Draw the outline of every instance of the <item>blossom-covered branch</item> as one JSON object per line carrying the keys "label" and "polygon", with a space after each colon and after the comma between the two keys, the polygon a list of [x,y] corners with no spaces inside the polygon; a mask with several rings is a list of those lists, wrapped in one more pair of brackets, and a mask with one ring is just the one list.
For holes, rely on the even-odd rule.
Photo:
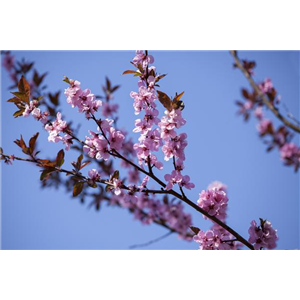
{"label": "blossom-covered branch", "polygon": [[[242,95],[246,100],[245,102],[237,101],[237,105],[240,107],[239,114],[244,115],[244,120],[247,121],[252,112],[259,122],[257,126],[257,129],[261,138],[264,138],[265,142],[268,146],[267,151],[270,151],[276,147],[279,149],[281,158],[285,165],[294,167],[296,172],[300,166],[300,147],[296,144],[292,142],[293,132],[300,133],[299,122],[292,116],[291,121],[284,117],[277,106],[280,101],[281,96],[277,94],[272,82],[271,79],[267,78],[262,82],[258,84],[254,81],[253,76],[254,74],[253,69],[257,63],[253,62],[249,62],[245,60],[241,61],[238,56],[236,51],[230,51],[233,57],[235,62],[234,66],[240,69],[248,80],[254,91],[250,92],[245,89],[242,90]],[[281,122],[283,124],[276,129],[271,119],[266,119],[263,109],[265,108],[269,109]],[[287,115],[291,116],[291,112]]]}

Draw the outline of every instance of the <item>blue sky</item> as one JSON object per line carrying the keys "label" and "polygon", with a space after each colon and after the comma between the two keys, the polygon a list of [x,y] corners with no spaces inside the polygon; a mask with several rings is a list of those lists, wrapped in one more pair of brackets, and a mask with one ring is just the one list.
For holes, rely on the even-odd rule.
{"label": "blue sky", "polygon": [[[184,100],[186,104],[183,115],[187,120],[187,125],[181,130],[188,134],[188,146],[186,150],[186,172],[196,185],[195,189],[187,193],[190,199],[197,201],[199,192],[214,180],[219,180],[228,185],[229,199],[228,224],[246,238],[251,219],[265,218],[271,221],[279,236],[278,249],[292,249],[299,248],[299,175],[293,172],[292,168],[283,166],[277,151],[266,153],[265,146],[258,136],[253,118],[247,124],[236,114],[237,108],[234,101],[241,98],[240,88],[250,86],[239,70],[234,70],[232,66],[233,60],[228,52],[168,51],[152,51],[158,72],[168,74],[161,82],[161,90],[171,95],[185,90]],[[33,165],[15,162],[13,166],[1,165],[1,191],[2,195],[1,210],[1,249],[128,249],[130,245],[146,242],[167,232],[155,224],[148,226],[140,224],[124,209],[105,207],[99,212],[88,208],[62,190],[40,190],[39,174],[38,169]],[[115,100],[120,106],[121,113],[119,124],[129,132],[133,129],[135,117],[129,92],[137,90],[137,80],[130,75],[122,76],[123,71],[131,68],[130,60],[134,57],[134,51],[95,52],[77,51],[65,52],[20,52],[13,52],[18,59],[23,57],[36,62],[36,67],[40,72],[49,71],[46,82],[50,91],[63,90],[67,86],[62,80],[64,75],[80,81],[83,88],[90,88],[95,94],[99,94],[106,75],[110,78],[113,84],[120,84],[121,88],[116,94]],[[263,80],[266,76],[271,78],[283,101],[299,120],[299,52],[240,52],[241,57],[255,60],[258,66],[255,70],[257,80]],[[14,105],[5,102],[10,96],[7,88],[10,84],[6,71],[2,69],[1,86],[1,145],[7,153],[20,154],[19,148],[12,142],[22,134],[27,141],[35,132],[40,131],[39,147],[42,151],[41,156],[51,155],[61,149],[61,145],[47,143],[47,135],[36,121],[30,118],[13,119]],[[198,245],[193,242],[185,242],[172,235],[161,241],[146,248],[149,249],[197,249]],[[63,94],[61,98],[63,115],[68,119],[81,124],[80,136],[84,137],[91,125],[65,102]],[[203,219],[201,215],[186,207],[193,217],[193,224],[205,230],[212,224]],[[165,163],[165,170],[159,173],[161,178],[172,169],[170,163]],[[76,154],[68,153],[67,163],[75,159]],[[136,140],[139,135],[131,133]]]}

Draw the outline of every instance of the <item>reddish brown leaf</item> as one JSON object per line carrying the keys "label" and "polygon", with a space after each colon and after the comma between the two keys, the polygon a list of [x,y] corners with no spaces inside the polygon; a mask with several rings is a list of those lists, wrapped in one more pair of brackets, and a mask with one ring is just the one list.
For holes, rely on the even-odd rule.
{"label": "reddish brown leaf", "polygon": [[20,93],[24,93],[26,97],[24,101],[26,101],[29,105],[30,93],[30,86],[23,75],[22,76],[18,84],[18,88]]}
{"label": "reddish brown leaf", "polygon": [[61,150],[57,153],[56,161],[56,165],[60,167],[63,165],[64,161],[64,154],[65,156],[64,151],[63,149]]}
{"label": "reddish brown leaf", "polygon": [[200,230],[199,228],[192,226],[190,226],[190,229],[196,234],[198,234]]}
{"label": "reddish brown leaf", "polygon": [[80,168],[80,170],[92,162],[88,161],[87,162],[83,163]]}
{"label": "reddish brown leaf", "polygon": [[163,92],[157,90],[158,98],[159,100],[162,104],[167,110],[171,111],[173,107],[172,106],[172,102],[168,95]]}
{"label": "reddish brown leaf", "polygon": [[139,72],[132,70],[127,70],[123,72],[122,75],[129,74],[135,74]]}
{"label": "reddish brown leaf", "polygon": [[39,132],[38,132],[30,139],[29,144],[30,153],[32,154],[34,152],[35,148],[36,141],[39,135]]}
{"label": "reddish brown leaf", "polygon": [[175,96],[173,101],[179,101],[183,95],[184,93],[184,91],[178,95],[176,93],[176,96]]}
{"label": "reddish brown leaf", "polygon": [[53,94],[49,93],[48,96],[50,101],[56,106],[58,105],[59,101],[59,96],[60,92],[58,91],[57,93]]}
{"label": "reddish brown leaf", "polygon": [[14,98],[9,98],[11,99],[7,100],[7,102],[18,103],[22,103],[22,100],[21,99],[17,97],[12,97]]}
{"label": "reddish brown leaf", "polygon": [[244,98],[249,99],[249,94],[247,90],[246,89],[242,89],[242,94]]}

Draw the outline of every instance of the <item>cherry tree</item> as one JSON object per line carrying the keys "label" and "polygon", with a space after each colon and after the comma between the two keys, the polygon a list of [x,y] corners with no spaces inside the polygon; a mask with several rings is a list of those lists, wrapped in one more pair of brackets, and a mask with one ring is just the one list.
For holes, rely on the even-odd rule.
{"label": "cherry tree", "polygon": [[[103,95],[96,95],[88,88],[88,83],[81,83],[80,78],[72,79],[65,77],[66,88],[63,99],[89,123],[90,129],[84,137],[79,136],[76,125],[65,118],[59,108],[60,92],[50,93],[44,83],[46,73],[40,74],[34,69],[34,62],[16,61],[9,51],[4,53],[3,65],[8,72],[14,84],[10,87],[13,97],[6,101],[15,105],[18,109],[14,114],[15,118],[31,117],[38,121],[37,126],[48,132],[48,142],[61,144],[63,148],[51,159],[41,157],[36,145],[39,133],[35,133],[27,142],[21,137],[14,141],[25,156],[18,156],[6,153],[1,147],[1,160],[8,164],[18,161],[35,164],[41,173],[40,178],[43,187],[64,186],[74,196],[85,202],[87,198],[92,198],[90,205],[99,210],[103,203],[122,208],[132,213],[136,219],[145,224],[156,224],[165,228],[168,234],[175,233],[184,240],[198,242],[200,250],[275,249],[278,236],[270,221],[262,218],[258,220],[249,220],[249,237],[243,237],[227,223],[227,214],[229,199],[226,185],[217,181],[209,185],[206,190],[200,191],[198,199],[189,199],[184,192],[195,188],[193,180],[185,171],[185,161],[191,158],[185,156],[185,149],[188,145],[188,135],[183,131],[187,121],[184,115],[184,92],[175,92],[173,98],[161,91],[160,82],[167,75],[159,73],[154,64],[154,57],[146,51],[138,50],[132,60],[132,68],[123,72],[124,75],[133,75],[133,80],[137,80],[136,90],[129,93],[133,104],[133,112],[137,117],[133,128],[123,129],[118,128],[118,119],[122,117],[114,100],[114,92],[119,89],[118,85],[113,86],[108,77],[103,88]],[[299,168],[300,149],[290,141],[292,136],[287,127],[299,133],[299,127],[279,113],[275,105],[280,99],[269,78],[257,85],[252,78],[255,62],[240,61],[235,51],[232,51],[236,67],[240,68],[251,84],[254,92],[242,91],[246,102],[237,102],[246,121],[252,111],[259,121],[258,129],[262,138],[270,137],[268,150],[278,147],[284,163]],[[185,206],[190,206],[212,224],[209,230],[201,230],[185,210]],[[267,106],[284,124],[275,130],[270,120],[264,118],[263,110]],[[63,164],[68,151],[78,152],[78,158],[69,167]],[[171,174],[164,174],[164,164],[172,164]],[[129,129],[137,135],[134,141],[128,134]],[[164,161],[159,161],[159,153],[163,154]],[[98,167],[92,168],[88,166],[93,162]],[[120,161],[120,168],[114,164],[116,160]],[[150,182],[157,188],[149,188]],[[165,113],[160,113],[161,108]]]}

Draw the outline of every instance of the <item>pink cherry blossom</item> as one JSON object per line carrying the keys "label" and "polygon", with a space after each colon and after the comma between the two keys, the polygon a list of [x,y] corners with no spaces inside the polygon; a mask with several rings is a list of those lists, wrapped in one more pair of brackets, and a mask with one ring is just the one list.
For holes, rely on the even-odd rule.
{"label": "pink cherry blossom", "polygon": [[102,104],[102,100],[97,100],[94,94],[93,95],[89,89],[82,90],[80,86],[80,82],[75,80],[70,79],[69,82],[70,82],[70,86],[66,89],[65,90],[65,94],[67,97],[67,103],[71,104],[73,108],[78,106],[78,111],[81,112],[85,113],[86,117],[89,118],[91,117],[90,114],[94,114]]}
{"label": "pink cherry blossom", "polygon": [[185,167],[182,159],[177,159],[175,162],[175,167],[176,165],[175,169],[178,171],[180,171],[184,170],[184,166]]}
{"label": "pink cherry blossom", "polygon": [[199,250],[235,250],[239,249],[240,246],[241,248],[241,244],[234,241],[234,237],[224,229],[221,227],[217,225],[213,225],[211,229],[204,231],[200,230],[193,238],[194,241],[200,244]]}
{"label": "pink cherry blossom", "polygon": [[257,129],[260,135],[263,136],[267,134],[268,133],[273,133],[274,129],[273,128],[273,124],[271,120],[267,119],[262,119],[258,125],[257,124]]}
{"label": "pink cherry blossom", "polygon": [[68,135],[70,134],[66,134],[62,137],[62,141],[64,145],[65,143],[65,150],[68,150],[66,151],[70,150],[70,147],[73,143],[72,139],[73,140],[72,136]]}
{"label": "pink cherry blossom", "polygon": [[136,133],[141,132],[141,134],[147,134],[148,131],[151,130],[151,126],[150,128],[146,120],[142,119],[141,121],[141,119],[137,119],[135,122],[135,127],[132,131]]}
{"label": "pink cherry blossom", "polygon": [[181,127],[186,124],[186,120],[182,117],[182,111],[178,109],[176,110],[173,109],[172,111],[168,113],[169,121],[172,123],[174,123],[177,129]]}
{"label": "pink cherry blossom", "polygon": [[152,154],[148,156],[145,160],[146,164],[148,164],[148,162],[148,161],[150,157],[150,161],[149,163],[155,167],[159,170],[162,170],[163,168],[163,163],[158,161],[158,159],[156,155]]}
{"label": "pink cherry blossom", "polygon": [[60,112],[58,112],[57,115],[57,117],[55,121],[49,124],[46,124],[45,128],[48,132],[49,134],[48,141],[56,143],[63,140],[63,137],[59,135],[61,134],[59,133],[65,132],[63,131],[67,128],[67,124],[66,121],[63,121]]}
{"label": "pink cherry blossom", "polygon": [[160,119],[158,118],[157,117],[159,113],[160,112],[156,109],[152,108],[146,108],[145,110],[145,114],[144,118],[147,123],[149,128],[153,128],[151,127],[155,124],[157,125],[159,123]]}
{"label": "pink cherry blossom", "polygon": [[112,181],[114,194],[118,196],[119,195],[121,194],[121,188],[123,184],[124,183],[120,180],[115,178],[114,177]]}
{"label": "pink cherry blossom", "polygon": [[145,176],[143,180],[142,181],[142,182],[139,187],[141,189],[145,189],[149,180],[149,176]]}
{"label": "pink cherry blossom", "polygon": [[300,162],[300,149],[296,144],[292,143],[286,143],[280,148],[280,152],[281,158],[284,162],[285,164],[289,165],[294,164],[295,166],[299,166]]}
{"label": "pink cherry blossom", "polygon": [[[228,199],[226,194],[224,191],[218,190],[216,188],[209,190],[204,190],[198,195],[200,196],[198,201],[197,202],[198,206],[205,210],[209,215],[214,216],[223,221],[226,219],[226,214]],[[207,217],[204,216],[205,220]]]}
{"label": "pink cherry blossom", "polygon": [[66,88],[64,93],[67,97],[67,103],[71,104],[73,108],[78,106],[80,103],[79,97],[82,91],[81,90],[79,81],[70,79],[70,85],[67,89]]}
{"label": "pink cherry blossom", "polygon": [[168,183],[165,189],[167,190],[171,190],[175,184],[180,183],[182,180],[182,176],[180,172],[175,170],[173,170],[171,174],[166,174],[164,177],[165,180],[169,182]]}
{"label": "pink cherry blossom", "polygon": [[259,120],[262,120],[264,116],[262,106],[259,106],[255,109],[254,114]]}
{"label": "pink cherry blossom", "polygon": [[143,135],[139,138],[139,142],[142,144],[143,144],[149,149],[152,151],[158,151],[160,146],[162,146],[162,141],[160,137],[160,134],[159,129],[156,128],[155,130],[148,131],[147,134]]}
{"label": "pink cherry blossom", "polygon": [[91,131],[89,131],[89,132],[91,136],[92,137],[86,136],[85,144],[87,144],[83,147],[83,151],[88,153],[88,154],[91,158],[95,158],[99,160],[101,159],[108,160],[110,156],[108,146],[108,144],[106,140],[103,136]]}
{"label": "pink cherry blossom", "polygon": [[101,177],[100,176],[99,172],[95,169],[91,169],[88,173],[88,175],[92,181],[96,182],[96,181],[100,180]]}
{"label": "pink cherry blossom", "polygon": [[190,182],[190,177],[188,175],[184,175],[186,176],[183,176],[181,181],[179,182],[179,186],[184,187],[187,189],[192,190],[190,189],[195,188],[195,184]]}
{"label": "pink cherry blossom", "polygon": [[140,63],[144,70],[150,63],[151,65],[154,61],[154,59],[152,55],[148,55],[147,57],[146,53],[142,50],[138,50],[136,51],[136,55],[133,59],[133,62],[137,67]]}
{"label": "pink cherry blossom", "polygon": [[135,114],[139,114],[143,108],[144,109],[151,107],[155,109],[156,105],[154,102],[156,98],[156,96],[154,92],[152,91],[148,91],[148,90],[145,86],[141,86],[140,88],[139,86],[139,91],[138,93],[134,92],[131,92],[130,95],[134,100],[133,106],[135,110]]}
{"label": "pink cherry blossom", "polygon": [[125,138],[123,134],[119,131],[118,132],[115,128],[111,127],[110,130],[109,138],[110,146],[111,149],[114,149],[118,151],[122,148],[123,142]]}
{"label": "pink cherry blossom", "polygon": [[29,106],[27,103],[25,106],[25,111],[23,112],[23,116],[26,117],[28,117],[31,113],[36,107],[38,103],[38,101],[34,100],[32,101],[30,101]]}
{"label": "pink cherry blossom", "polygon": [[226,185],[223,183],[219,181],[215,181],[210,184],[209,185],[207,188],[209,190],[217,189],[215,190],[219,191],[224,191],[227,195],[227,185]]}
{"label": "pink cherry blossom", "polygon": [[260,90],[264,93],[268,93],[272,91],[273,87],[273,84],[270,78],[267,78],[264,80],[265,81],[260,84],[259,85]]}
{"label": "pink cherry blossom", "polygon": [[274,249],[276,246],[276,241],[278,240],[277,231],[272,228],[272,226],[271,222],[260,219],[260,225],[258,226],[255,220],[251,221],[251,225],[248,231],[250,236],[249,238],[249,242],[253,244],[255,249],[258,250],[262,248],[270,249]]}
{"label": "pink cherry blossom", "polygon": [[[103,133],[105,134],[109,133],[112,126],[114,122],[114,120],[110,119],[102,119],[97,121],[100,126],[97,127],[97,129],[100,133],[102,128]],[[101,128],[99,127],[101,126]]]}

